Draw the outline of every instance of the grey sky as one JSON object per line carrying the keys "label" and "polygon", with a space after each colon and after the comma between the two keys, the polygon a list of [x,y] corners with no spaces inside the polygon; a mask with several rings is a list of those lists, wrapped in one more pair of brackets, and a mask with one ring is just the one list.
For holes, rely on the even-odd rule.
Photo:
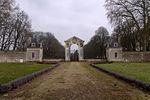
{"label": "grey sky", "polygon": [[102,26],[106,27],[109,32],[111,33],[112,29],[111,30],[111,26],[109,23],[106,15],[106,11],[104,6],[105,0],[16,0],[16,3],[19,4],[20,8],[26,12],[29,16],[32,21],[32,27],[34,31],[38,31],[49,32],[53,33],[60,42],[64,45],[64,40],[65,40],[73,36],[77,36],[85,41],[86,44],[95,33],[95,30],[99,29],[97,28],[101,26]]}

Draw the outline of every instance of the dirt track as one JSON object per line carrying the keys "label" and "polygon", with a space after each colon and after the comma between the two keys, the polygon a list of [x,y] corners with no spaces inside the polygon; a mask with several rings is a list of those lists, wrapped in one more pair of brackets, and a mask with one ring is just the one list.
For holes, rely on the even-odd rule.
{"label": "dirt track", "polygon": [[60,66],[53,70],[43,75],[24,85],[19,88],[9,92],[7,98],[0,96],[0,98],[14,100],[149,100],[150,96],[150,95],[141,91],[140,90],[133,87],[110,76],[91,67],[86,63],[83,63],[74,62],[70,63],[62,63]]}

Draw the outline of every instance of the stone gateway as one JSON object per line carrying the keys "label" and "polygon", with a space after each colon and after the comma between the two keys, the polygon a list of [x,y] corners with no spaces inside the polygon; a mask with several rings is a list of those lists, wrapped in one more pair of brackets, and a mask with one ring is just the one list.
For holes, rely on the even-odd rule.
{"label": "stone gateway", "polygon": [[79,38],[75,36],[65,41],[66,45],[65,50],[65,61],[71,61],[70,56],[70,49],[71,45],[76,44],[78,45],[79,51],[79,61],[83,61],[84,59],[84,55],[83,51],[84,41]]}

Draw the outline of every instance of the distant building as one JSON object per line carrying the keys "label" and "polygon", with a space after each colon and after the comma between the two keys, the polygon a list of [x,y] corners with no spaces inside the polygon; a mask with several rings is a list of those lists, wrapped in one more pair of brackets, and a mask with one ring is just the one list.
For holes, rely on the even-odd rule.
{"label": "distant building", "polygon": [[119,61],[117,62],[122,61],[122,47],[120,47],[120,45],[116,42],[114,42],[114,45],[110,46],[108,46],[110,47],[106,49],[106,56],[108,61]]}
{"label": "distant building", "polygon": [[31,43],[29,47],[27,49],[26,57],[27,61],[42,61],[43,57],[43,50],[42,45],[40,42],[39,44],[36,38],[34,38]]}
{"label": "distant building", "polygon": [[26,52],[11,51],[0,51],[0,62],[15,62],[13,63],[18,62],[22,62],[20,63],[25,62],[36,61],[40,61],[40,63],[43,59],[42,60],[43,56],[43,51],[42,44],[38,43],[35,37],[31,42],[29,46],[30,47],[28,47]]}
{"label": "distant building", "polygon": [[137,51],[133,52],[126,52],[128,51],[124,52],[121,46],[116,42],[112,43],[115,45],[109,46],[106,50],[106,56],[108,61],[111,62],[150,62],[150,52],[136,52],[139,51],[139,46],[137,46]]}

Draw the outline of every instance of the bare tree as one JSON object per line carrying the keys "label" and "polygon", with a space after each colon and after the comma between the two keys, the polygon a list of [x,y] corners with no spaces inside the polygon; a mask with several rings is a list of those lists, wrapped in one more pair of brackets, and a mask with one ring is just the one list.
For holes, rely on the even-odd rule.
{"label": "bare tree", "polygon": [[29,34],[27,33],[31,31],[30,28],[31,30],[31,25],[29,20],[28,15],[24,14],[26,13],[22,11],[20,12],[18,12],[16,18],[15,24],[14,27],[14,31],[15,29],[13,36],[14,41],[13,44],[13,50],[16,50],[18,46],[18,44],[19,46],[21,41],[23,41],[20,39],[24,39],[24,36],[28,36],[24,34]]}
{"label": "bare tree", "polygon": [[12,0],[1,0],[0,3],[0,47],[2,51],[4,48],[5,42],[7,41],[5,41],[7,37],[9,32],[12,31],[11,25],[13,24],[11,24],[12,18],[12,13],[14,9],[13,5],[14,1]]}
{"label": "bare tree", "polygon": [[23,42],[21,41],[25,41],[22,39],[26,39],[28,38],[26,34],[29,34],[31,30],[31,24],[29,20],[28,16],[25,12],[21,11],[20,12],[19,6],[18,8],[15,4],[15,1],[13,0],[0,0],[0,49],[3,50],[17,50],[18,46],[20,48]]}
{"label": "bare tree", "polygon": [[132,21],[134,24],[136,29],[137,34],[139,34],[139,38],[141,39],[142,46],[144,51],[148,50],[147,49],[147,44],[149,37],[150,29],[149,31],[150,25],[150,1],[148,0],[106,0],[106,5],[105,5],[108,12],[107,11],[108,19],[109,17],[111,23],[116,27],[116,26],[121,25],[125,22],[128,22],[128,20]]}

